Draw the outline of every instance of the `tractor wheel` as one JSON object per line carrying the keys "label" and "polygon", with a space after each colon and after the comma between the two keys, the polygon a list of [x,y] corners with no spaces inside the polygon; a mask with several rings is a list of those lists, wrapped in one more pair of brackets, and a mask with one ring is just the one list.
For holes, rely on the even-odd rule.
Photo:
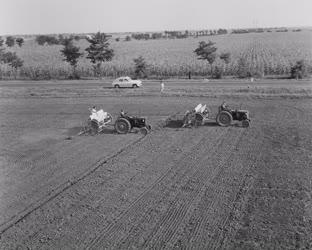
{"label": "tractor wheel", "polygon": [[142,133],[144,136],[148,134],[149,131],[147,127],[142,127],[144,128],[140,128],[141,135]]}
{"label": "tractor wheel", "polygon": [[133,84],[132,86],[133,88],[137,88],[139,86],[137,84]]}
{"label": "tractor wheel", "polygon": [[223,127],[231,125],[233,119],[231,114],[229,112],[225,111],[221,111],[217,116],[216,120],[217,124],[218,124]]}
{"label": "tractor wheel", "polygon": [[113,86],[115,87],[113,88],[119,88],[121,87],[117,84]]}
{"label": "tractor wheel", "polygon": [[115,127],[114,125],[116,132],[117,130],[117,133],[121,134],[125,134],[130,132],[131,128],[131,124],[130,123],[127,119],[123,118],[119,118],[115,123]]}
{"label": "tractor wheel", "polygon": [[242,122],[242,126],[245,127],[249,127],[250,123],[248,120],[243,120]]}

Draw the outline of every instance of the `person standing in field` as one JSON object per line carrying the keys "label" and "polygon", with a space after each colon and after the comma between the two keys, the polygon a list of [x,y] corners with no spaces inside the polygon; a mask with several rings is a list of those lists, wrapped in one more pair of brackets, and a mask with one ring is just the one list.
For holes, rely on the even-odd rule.
{"label": "person standing in field", "polygon": [[161,80],[161,84],[160,88],[161,86],[160,90],[161,94],[164,90],[165,86],[163,80]]}

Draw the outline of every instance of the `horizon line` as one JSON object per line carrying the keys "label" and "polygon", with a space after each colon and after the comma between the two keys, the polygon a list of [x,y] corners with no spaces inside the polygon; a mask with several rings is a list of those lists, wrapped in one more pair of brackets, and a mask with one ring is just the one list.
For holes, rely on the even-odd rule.
{"label": "horizon line", "polygon": [[[289,28],[294,29],[292,28],[312,29],[312,26],[306,25],[302,26],[276,26],[256,27],[249,27],[229,28],[209,28],[211,29],[206,28],[202,28],[194,29],[195,28],[187,29],[173,29],[155,30],[135,31],[130,31],[110,32],[103,32],[101,33],[110,34],[125,34],[130,33],[128,34],[137,33],[152,33],[168,31],[195,31],[210,30],[214,30],[223,29],[230,30],[251,29],[276,29]],[[101,32],[101,30],[93,32],[75,32],[45,33],[32,33],[16,34],[18,33],[12,34],[0,34],[0,37],[15,36],[29,36],[42,35],[46,35],[75,34],[93,34],[99,32]]]}

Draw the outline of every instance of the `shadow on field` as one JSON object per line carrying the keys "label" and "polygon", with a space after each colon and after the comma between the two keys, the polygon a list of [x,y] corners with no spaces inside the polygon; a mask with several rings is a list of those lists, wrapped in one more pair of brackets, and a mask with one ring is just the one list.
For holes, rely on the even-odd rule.
{"label": "shadow on field", "polygon": [[213,127],[219,127],[219,126],[216,121],[207,121],[209,122],[204,122],[206,123],[202,126]]}
{"label": "shadow on field", "polygon": [[129,87],[119,87],[119,88],[111,86],[104,86],[101,88],[106,89],[113,89],[117,90],[128,89],[135,89],[137,88]]}
{"label": "shadow on field", "polygon": [[101,88],[106,89],[116,89],[114,87],[110,86],[104,86]]}
{"label": "shadow on field", "polygon": [[183,121],[181,120],[170,120],[165,122],[167,123],[164,125],[164,127],[169,128],[181,128],[183,125]]}
{"label": "shadow on field", "polygon": [[[164,126],[164,127],[169,128],[182,128],[183,124],[183,121],[181,120],[171,120],[167,121],[165,125]],[[209,122],[205,122],[205,124],[201,125],[198,126],[213,127],[219,127],[219,125],[214,121],[207,121]]]}
{"label": "shadow on field", "polygon": [[114,128],[105,128],[99,133],[91,133],[91,131],[85,131],[85,133],[83,133],[84,131],[84,127],[73,127],[68,129],[65,135],[68,137],[71,137],[79,135],[91,135],[89,136],[100,134],[116,134]]}

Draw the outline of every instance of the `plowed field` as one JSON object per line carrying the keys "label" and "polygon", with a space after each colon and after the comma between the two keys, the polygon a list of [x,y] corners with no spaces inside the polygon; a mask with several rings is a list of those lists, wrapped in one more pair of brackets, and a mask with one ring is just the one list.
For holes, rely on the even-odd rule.
{"label": "plowed field", "polygon": [[[89,81],[74,82],[0,82],[0,89],[0,249],[97,249],[170,249],[174,248],[211,249],[288,249],[312,247],[312,108],[312,84],[308,81],[265,81],[254,83],[235,81],[212,82],[194,81],[173,81],[166,83],[165,93],[160,94],[158,82],[147,82],[143,88],[117,90],[110,88],[109,82]],[[165,119],[169,116],[193,108],[200,102],[208,105],[214,114],[223,100],[234,108],[249,109],[252,119],[250,128],[243,128],[238,124],[228,127],[219,127],[213,121],[197,128],[163,127]],[[116,116],[122,108],[134,115],[145,116],[154,129],[146,137],[139,133],[119,135],[109,128],[101,134],[93,136],[77,136],[88,116],[88,108],[94,104]]]}

